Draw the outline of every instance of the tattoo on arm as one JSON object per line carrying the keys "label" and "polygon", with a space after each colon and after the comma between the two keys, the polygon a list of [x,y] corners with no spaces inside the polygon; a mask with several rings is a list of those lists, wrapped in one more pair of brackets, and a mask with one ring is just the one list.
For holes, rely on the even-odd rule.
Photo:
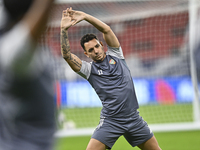
{"label": "tattoo on arm", "polygon": [[82,65],[76,60],[79,59],[78,57],[72,54],[71,54],[69,41],[68,39],[68,35],[67,31],[63,30],[61,30],[61,49],[63,57],[66,61],[69,61],[76,65],[79,69],[80,69]]}
{"label": "tattoo on arm", "polygon": [[69,42],[68,38],[68,34],[67,31],[61,30],[61,46],[62,54],[65,59],[70,59],[71,55]]}

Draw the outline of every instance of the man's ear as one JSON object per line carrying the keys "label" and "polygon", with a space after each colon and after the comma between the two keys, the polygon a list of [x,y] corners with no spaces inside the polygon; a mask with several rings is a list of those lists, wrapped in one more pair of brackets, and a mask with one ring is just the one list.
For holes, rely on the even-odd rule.
{"label": "man's ear", "polygon": [[89,59],[89,56],[85,50],[84,53]]}

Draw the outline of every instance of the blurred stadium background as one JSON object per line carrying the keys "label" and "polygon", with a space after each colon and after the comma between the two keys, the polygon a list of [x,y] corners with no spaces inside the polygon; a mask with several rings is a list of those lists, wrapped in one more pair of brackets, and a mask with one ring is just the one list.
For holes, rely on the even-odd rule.
{"label": "blurred stadium background", "polygon": [[[196,129],[200,128],[198,84],[198,61],[195,56],[198,56],[199,33],[199,29],[197,25],[199,20],[199,1],[193,0],[175,0],[171,1],[163,0],[125,0],[121,1],[117,0],[94,0],[76,0],[70,1],[60,0],[55,4],[46,33],[43,39],[43,44],[51,50],[53,55],[52,63],[55,67],[56,82],[55,87],[56,94],[55,94],[57,106],[59,110],[59,124],[62,129],[57,135],[63,136],[92,134],[95,127],[98,124],[101,107],[101,103],[91,87],[87,82],[72,71],[68,65],[62,58],[60,52],[60,23],[62,10],[71,7],[75,10],[80,10],[93,15],[111,26],[119,39],[128,65],[134,80],[136,92],[140,106],[140,113],[154,131],[166,131]],[[79,42],[80,38],[87,33],[95,33],[102,40],[102,35],[96,29],[86,22],[82,22],[69,29],[69,38],[72,51],[74,53],[83,60],[90,61],[84,54]]]}
{"label": "blurred stadium background", "polygon": [[[199,97],[200,65],[200,23],[200,1],[198,0],[103,0],[57,0],[52,10],[47,29],[41,40],[43,46],[52,52],[52,58],[51,62],[54,67],[54,71],[56,80],[55,85],[55,100],[58,110],[58,120],[59,130],[56,134],[57,137],[66,137],[86,135],[91,135],[98,123],[101,107],[101,102],[89,84],[75,73],[71,69],[61,56],[60,49],[60,23],[62,12],[66,8],[71,7],[75,10],[83,11],[92,15],[109,24],[118,37],[134,81],[136,92],[140,106],[140,113],[150,126],[154,132],[189,130],[200,130],[200,106]],[[69,29],[69,39],[72,52],[82,59],[91,62],[84,54],[79,42],[80,38],[87,33],[95,33],[102,41],[102,35],[91,25],[84,21]]]}

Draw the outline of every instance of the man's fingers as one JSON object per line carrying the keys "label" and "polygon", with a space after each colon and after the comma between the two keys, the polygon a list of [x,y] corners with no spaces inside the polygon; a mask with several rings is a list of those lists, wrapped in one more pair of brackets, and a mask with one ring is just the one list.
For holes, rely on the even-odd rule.
{"label": "man's fingers", "polygon": [[72,23],[72,26],[76,24],[76,23],[75,19]]}
{"label": "man's fingers", "polygon": [[76,11],[72,10],[72,7],[68,8],[67,9],[68,14],[69,12],[70,18],[75,12]]}
{"label": "man's fingers", "polygon": [[78,23],[78,21],[76,20],[72,20],[72,26]]}
{"label": "man's fingers", "polygon": [[66,17],[70,16],[68,11],[67,10],[63,10],[62,17]]}
{"label": "man's fingers", "polygon": [[62,15],[63,18],[65,15],[65,10],[63,10]]}
{"label": "man's fingers", "polygon": [[72,11],[72,7],[70,7],[69,10]]}
{"label": "man's fingers", "polygon": [[69,15],[66,10],[63,10],[62,17],[67,17]]}
{"label": "man's fingers", "polygon": [[66,9],[68,13],[72,10],[69,8]]}

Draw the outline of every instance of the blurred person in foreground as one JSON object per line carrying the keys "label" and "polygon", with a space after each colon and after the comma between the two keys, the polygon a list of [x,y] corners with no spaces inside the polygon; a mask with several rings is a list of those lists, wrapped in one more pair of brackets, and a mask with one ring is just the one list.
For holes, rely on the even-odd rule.
{"label": "blurred person in foreground", "polygon": [[[161,150],[156,139],[152,132],[137,110],[139,108],[131,75],[124,58],[121,46],[117,38],[109,26],[92,16],[83,12],[73,10],[69,8],[63,11],[61,23],[61,52],[63,57],[74,71],[76,72],[88,81],[94,89],[102,102],[103,107],[101,111],[100,120],[99,124],[94,132],[88,145],[86,150],[100,150],[111,149],[118,138],[123,135],[130,145],[138,147],[143,150]],[[68,37],[68,29],[82,20],[87,21],[101,32],[109,50],[105,53],[103,45],[94,34],[87,34],[83,36],[80,42],[86,56],[94,60],[90,63],[80,60],[77,56],[71,53]]]}
{"label": "blurred person in foreground", "polygon": [[0,150],[50,150],[53,148],[55,128],[55,113],[53,83],[53,77],[50,69],[48,66],[48,55],[38,46],[37,42],[44,30],[48,19],[49,12],[53,3],[53,0],[3,0],[3,11],[0,15],[1,20],[0,37]]}

